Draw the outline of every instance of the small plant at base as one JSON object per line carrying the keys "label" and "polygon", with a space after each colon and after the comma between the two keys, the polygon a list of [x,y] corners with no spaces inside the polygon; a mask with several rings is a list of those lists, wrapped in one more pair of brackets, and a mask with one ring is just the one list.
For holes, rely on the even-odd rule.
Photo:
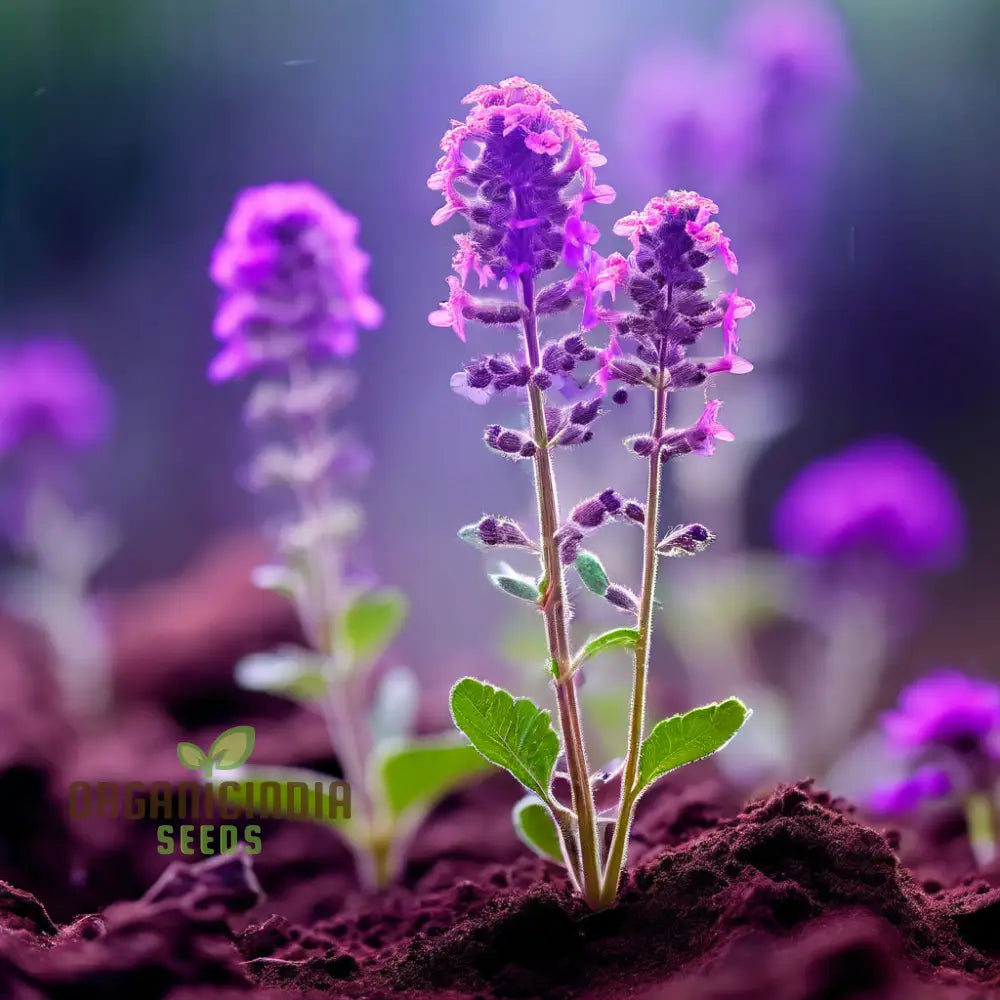
{"label": "small plant at base", "polygon": [[958,799],[963,804],[971,849],[978,863],[985,865],[996,859],[1000,850],[1000,803],[997,798],[1000,781],[1000,686],[984,679],[971,678],[953,670],[941,670],[914,683],[902,691],[897,708],[883,715],[882,728],[889,747],[905,759],[911,772],[900,781],[878,787],[869,799],[873,809],[886,814],[912,812],[925,800]]}
{"label": "small plant at base", "polygon": [[[404,841],[440,797],[483,769],[482,757],[455,736],[417,738],[412,734],[418,689],[413,674],[399,667],[385,673],[371,697],[371,673],[406,619],[406,601],[398,590],[375,586],[352,567],[353,548],[362,528],[362,512],[348,494],[369,464],[368,452],[344,431],[332,427],[332,417],[353,397],[356,381],[350,369],[333,364],[356,353],[358,328],[375,328],[383,312],[365,288],[369,257],[356,245],[359,223],[311,183],[294,183],[247,189],[238,199],[213,258],[211,275],[223,292],[214,328],[224,347],[209,369],[214,382],[250,373],[262,375],[245,408],[247,423],[272,427],[281,442],[267,444],[252,463],[248,476],[251,489],[285,486],[296,499],[296,515],[279,530],[280,564],[258,568],[255,583],[288,596],[295,604],[311,649],[285,648],[248,657],[237,666],[237,681],[244,687],[274,693],[320,709],[351,794],[351,818],[332,821],[355,853],[359,875],[368,886],[383,886],[397,874]],[[293,768],[247,765],[233,775],[250,796],[250,783],[324,780],[324,776]],[[211,769],[214,746],[207,757],[195,746],[186,750],[189,762]]]}
{"label": "small plant at base", "polygon": [[[474,678],[462,678],[452,690],[451,707],[456,724],[485,758],[511,772],[529,793],[513,812],[518,833],[534,850],[563,863],[576,887],[592,907],[609,905],[616,895],[636,802],[659,776],[723,748],[750,714],[735,697],[661,721],[644,737],[646,687],[658,557],[695,554],[712,540],[707,528],[692,524],[658,537],[661,465],[685,453],[712,455],[715,439],[733,437],[718,421],[719,401],[711,401],[694,427],[673,430],[664,425],[668,392],[704,383],[713,372],[746,372],[752,367],[738,356],[737,321],[750,313],[754,304],[732,292],[708,302],[702,268],[716,255],[736,270],[728,239],[711,219],[714,204],[689,192],[672,192],[619,222],[615,231],[632,239],[633,253],[603,257],[594,248],[601,234],[584,216],[590,202],[611,203],[615,191],[596,182],[596,169],[606,161],[578,118],[538,86],[517,77],[478,87],[464,99],[472,110],[443,136],[437,169],[427,183],[444,194],[445,204],[432,218],[435,225],[462,214],[470,230],[457,236],[448,299],[428,318],[433,325],[452,328],[464,342],[469,322],[520,329],[520,350],[475,358],[450,380],[454,390],[481,405],[497,394],[515,395],[527,404],[525,429],[488,425],[484,440],[491,450],[511,460],[532,462],[538,514],[538,541],[507,517],[487,516],[459,531],[460,537],[484,549],[511,548],[536,553],[541,574],[529,577],[504,567],[490,579],[504,593],[535,605],[543,618],[562,739],[542,708]],[[560,515],[553,464],[556,448],[583,446],[590,440],[610,383],[621,382],[611,398],[626,404],[630,388],[646,386],[654,395],[652,431],[625,443],[649,464],[649,487],[645,504],[608,488],[576,505],[564,521]],[[633,651],[635,672],[625,766],[592,774],[587,760],[577,694],[577,675],[583,663],[613,648]],[[611,580],[597,556],[581,546],[587,535],[612,521],[641,527],[645,541],[640,593]],[[575,653],[571,651],[566,573],[571,567],[587,589],[631,617],[634,624],[592,638]],[[686,350],[705,329],[722,326],[726,342],[723,357],[701,361],[686,358]],[[541,341],[538,322],[580,308],[579,329],[557,340]],[[516,292],[516,299],[476,296],[465,287],[474,271],[481,290],[492,284]],[[636,305],[636,312],[613,312],[602,301],[623,287]],[[585,334],[603,322],[614,331],[601,352],[587,344]],[[595,359],[601,363],[589,395],[573,373]],[[537,288],[536,281],[563,261],[572,276]],[[634,342],[636,356],[624,356],[617,338]],[[617,801],[607,810],[600,801],[617,786]],[[555,771],[561,754],[568,773]]]}

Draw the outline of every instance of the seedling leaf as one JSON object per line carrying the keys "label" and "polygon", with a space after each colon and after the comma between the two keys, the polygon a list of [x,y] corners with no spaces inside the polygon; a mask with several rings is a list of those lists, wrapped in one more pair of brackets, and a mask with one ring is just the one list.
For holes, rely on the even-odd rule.
{"label": "seedling leaf", "polygon": [[379,588],[360,596],[344,613],[342,624],[342,639],[348,647],[355,662],[373,662],[387,649],[397,634],[408,614],[408,604],[404,594],[395,588]]}
{"label": "seedling leaf", "polygon": [[487,770],[490,765],[477,750],[455,734],[454,737],[437,737],[407,741],[383,752],[376,764],[388,808],[394,820],[411,810],[423,813],[447,793]]}
{"label": "seedling leaf", "polygon": [[604,596],[610,584],[609,579],[601,561],[595,554],[586,550],[581,550],[577,556],[574,565],[584,585],[591,591],[599,596]]}
{"label": "seedling leaf", "polygon": [[189,742],[180,742],[177,746],[177,752],[180,763],[186,768],[199,771],[203,769],[208,762],[209,758],[205,754],[197,745]]}
{"label": "seedling leaf", "polygon": [[456,683],[451,692],[451,710],[456,725],[486,759],[510,772],[528,790],[547,801],[553,771],[560,748],[559,738],[554,730],[548,713],[540,709],[528,698],[515,700],[508,692],[468,676]]}
{"label": "seedling leaf", "polygon": [[739,730],[750,716],[750,711],[738,698],[730,698],[722,702],[706,705],[661,721],[652,730],[641,746],[638,785],[639,794],[661,776],[682,766],[708,756],[723,748]]}
{"label": "seedling leaf", "polygon": [[551,812],[536,795],[528,795],[517,801],[512,810],[512,822],[519,839],[535,853],[544,858],[565,867],[559,834]]}
{"label": "seedling leaf", "polygon": [[240,661],[235,668],[235,681],[242,689],[264,691],[306,703],[317,701],[326,695],[328,687],[327,681],[323,674],[321,658],[306,650],[290,646],[268,652],[251,654]]}
{"label": "seedling leaf", "polygon": [[578,651],[574,659],[574,670],[585,662],[603,652],[618,648],[634,648],[639,639],[639,630],[632,628],[623,627],[614,629],[592,638]]}
{"label": "seedling leaf", "polygon": [[233,770],[246,762],[253,750],[255,739],[255,731],[253,726],[241,725],[226,730],[213,741],[208,753],[208,757],[214,767],[223,770]]}

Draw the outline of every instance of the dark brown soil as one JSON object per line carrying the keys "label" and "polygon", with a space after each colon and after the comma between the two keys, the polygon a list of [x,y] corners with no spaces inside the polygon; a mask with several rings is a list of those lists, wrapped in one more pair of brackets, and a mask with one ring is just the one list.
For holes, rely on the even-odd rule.
{"label": "dark brown soil", "polygon": [[[354,998],[506,997],[609,1000],[613,997],[721,1000],[796,1000],[1000,997],[1000,891],[977,879],[929,894],[901,866],[886,837],[846,816],[839,805],[806,785],[786,788],[717,823],[710,804],[668,783],[637,822],[637,845],[646,858],[629,876],[617,906],[593,914],[572,897],[559,870],[544,862],[523,856],[511,864],[463,864],[445,857],[378,900],[348,894],[339,913],[305,928],[275,916],[234,932],[254,900],[254,882],[240,859],[219,859],[169,875],[135,904],[121,904],[58,929],[34,898],[8,887],[0,894],[0,996],[13,998],[166,997],[175,1000],[229,996],[315,996]],[[642,847],[650,829],[666,836],[658,852]]]}
{"label": "dark brown soil", "polygon": [[744,808],[706,763],[660,783],[642,804],[634,829],[631,870],[616,907],[591,914],[573,897],[559,868],[530,856],[513,836],[508,813],[519,790],[501,774],[450,797],[437,808],[411,845],[401,883],[376,899],[359,891],[347,851],[326,829],[302,823],[265,822],[262,854],[171,866],[156,852],[155,823],[68,821],[64,790],[70,780],[176,780],[176,741],[207,743],[225,724],[250,723],[258,729],[254,760],[337,769],[323,727],[299,708],[233,687],[232,663],[242,653],[296,637],[286,608],[256,595],[245,582],[254,547],[240,542],[208,560],[185,578],[115,604],[116,675],[122,713],[105,727],[82,731],[68,723],[54,695],[44,643],[30,630],[0,619],[0,881],[0,1000],[212,1000],[305,997],[429,1000],[511,998],[681,1000],[916,1000],[1000,998],[1000,866],[973,875],[961,818],[940,813],[929,827],[879,832],[809,785],[787,787]]}

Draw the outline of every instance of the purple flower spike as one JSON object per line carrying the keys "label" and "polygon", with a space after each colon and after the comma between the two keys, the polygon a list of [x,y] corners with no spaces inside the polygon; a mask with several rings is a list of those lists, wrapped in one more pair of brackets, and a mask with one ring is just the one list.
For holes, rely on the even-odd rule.
{"label": "purple flower spike", "polygon": [[[488,322],[489,313],[465,288],[471,272],[476,271],[481,289],[495,282],[503,289],[535,277],[562,261],[576,272],[574,278],[538,290],[535,305],[540,315],[564,311],[576,297],[585,299],[585,326],[597,325],[599,296],[615,290],[624,272],[618,260],[605,260],[592,249],[600,235],[597,227],[582,217],[589,202],[607,204],[614,200],[613,188],[596,183],[596,169],[605,163],[596,141],[585,137],[586,127],[573,113],[560,108],[552,94],[518,76],[478,87],[463,100],[472,107],[463,122],[455,122],[441,140],[442,153],[427,186],[442,193],[445,203],[431,218],[435,226],[461,214],[469,223],[469,233],[456,236],[459,248],[452,263],[458,277],[449,278],[450,298],[428,317],[433,325],[450,326],[464,340],[464,319]],[[518,322],[521,314],[517,310],[501,322]]]}
{"label": "purple flower spike", "polygon": [[244,190],[237,200],[212,259],[210,274],[223,293],[213,329],[225,346],[210,367],[210,378],[221,382],[261,367],[302,357],[348,357],[357,350],[357,328],[372,329],[381,324],[382,308],[366,290],[369,256],[358,247],[359,220],[343,210],[321,190],[309,182],[272,184]]}
{"label": "purple flower spike", "polygon": [[807,467],[792,483],[777,506],[773,521],[773,534],[780,548],[791,555],[824,560],[857,550],[873,550],[904,566],[917,569],[941,569],[956,564],[964,545],[964,521],[960,503],[951,483],[926,455],[911,444],[895,438],[880,438],[857,445]]}
{"label": "purple flower spike", "polygon": [[950,773],[941,768],[929,766],[921,769],[911,776],[894,783],[881,786],[875,789],[869,797],[868,804],[873,811],[886,814],[898,814],[911,812],[926,800],[942,798],[950,794],[954,788]]}
{"label": "purple flower spike", "polygon": [[991,752],[1000,731],[1000,686],[989,681],[972,678],[953,670],[944,670],[917,681],[902,692],[898,708],[883,715],[882,725],[889,742],[898,749],[906,751],[922,750],[934,745],[977,744]]}
{"label": "purple flower spike", "polygon": [[88,357],[71,341],[53,338],[36,340],[0,348],[0,458],[35,440],[72,449],[84,449],[102,442],[109,428],[112,408],[109,392],[96,373]]}

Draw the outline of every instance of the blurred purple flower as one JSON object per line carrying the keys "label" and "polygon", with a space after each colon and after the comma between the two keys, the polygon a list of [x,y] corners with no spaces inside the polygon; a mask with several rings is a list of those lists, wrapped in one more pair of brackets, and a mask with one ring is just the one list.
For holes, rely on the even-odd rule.
{"label": "blurred purple flower", "polygon": [[85,353],[69,340],[51,338],[0,347],[0,458],[32,440],[74,449],[85,449],[104,440],[110,425],[112,408],[110,395]]}
{"label": "blurred purple flower", "polygon": [[798,474],[779,502],[773,520],[773,533],[779,547],[791,555],[826,560],[854,550],[873,550],[908,568],[944,568],[954,564],[963,552],[964,522],[961,506],[953,486],[940,469],[919,449],[900,439],[885,437],[855,445],[836,455],[815,462]]}
{"label": "blurred purple flower", "polygon": [[624,86],[619,117],[625,159],[645,185],[661,187],[668,178],[676,184],[716,191],[725,190],[730,179],[745,168],[753,137],[753,94],[740,83],[733,64],[708,56],[681,39],[672,39],[669,49],[644,53],[633,61]]}
{"label": "blurred purple flower", "polygon": [[853,87],[854,73],[841,20],[834,10],[819,0],[766,0],[760,3],[744,5],[740,16],[728,28],[730,52],[740,57],[749,76],[756,81],[762,107],[779,102],[789,103],[807,96],[817,102],[847,92]]}
{"label": "blurred purple flower", "polygon": [[925,800],[945,797],[953,791],[953,783],[950,774],[945,770],[938,767],[928,766],[920,769],[912,775],[895,782],[879,786],[869,795],[868,806],[876,812],[890,814],[911,812]]}
{"label": "blurred purple flower", "polygon": [[1000,686],[989,681],[969,677],[955,670],[942,670],[912,684],[901,693],[898,708],[883,715],[882,726],[889,743],[898,750],[916,751],[935,746],[972,745],[981,747],[989,753],[1000,751],[996,738],[1000,733]]}
{"label": "blurred purple flower", "polygon": [[319,188],[309,182],[276,183],[243,191],[238,197],[221,240],[213,253],[210,275],[223,292],[213,330],[225,346],[210,367],[210,378],[220,382],[274,362],[284,363],[304,356],[351,356],[357,349],[357,328],[373,329],[381,323],[383,309],[368,293],[366,282],[370,257],[357,246],[359,220],[343,210]]}
{"label": "blurred purple flower", "polygon": [[705,52],[684,36],[672,38],[669,49],[646,52],[633,61],[623,92],[620,117],[623,147],[641,181],[663,185],[665,180],[714,191],[721,199],[761,209],[761,219],[747,227],[746,236],[761,242],[762,234],[787,261],[790,238],[808,233],[808,220],[822,200],[822,180],[829,168],[836,115],[853,85],[854,73],[841,21],[834,8],[820,0],[766,0],[739,5],[739,15],[729,26],[727,42],[720,54]]}

